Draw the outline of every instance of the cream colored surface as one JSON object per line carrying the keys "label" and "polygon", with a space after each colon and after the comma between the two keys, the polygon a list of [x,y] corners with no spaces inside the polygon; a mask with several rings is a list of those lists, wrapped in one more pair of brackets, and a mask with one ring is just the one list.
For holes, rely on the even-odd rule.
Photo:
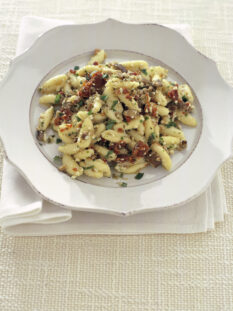
{"label": "cream colored surface", "polygon": [[[118,311],[185,310],[233,310],[233,249],[232,245],[233,223],[232,215],[233,211],[233,160],[223,166],[222,171],[225,185],[229,213],[224,223],[217,225],[215,231],[203,234],[187,235],[116,236],[81,236],[30,238],[13,238],[0,234],[0,311],[26,311],[36,310],[41,311],[72,310],[85,311],[94,310]],[[0,5],[0,74],[2,78],[7,70],[10,59],[14,56],[19,23],[22,16],[27,14],[55,18],[73,19],[80,23],[93,22],[110,17],[132,22],[191,23],[194,45],[200,50],[217,61],[219,69],[226,80],[233,86],[233,39],[232,35],[233,23],[233,3],[229,1],[198,0],[194,1],[180,0],[155,1],[151,0],[118,1],[57,1],[1,0]]]}

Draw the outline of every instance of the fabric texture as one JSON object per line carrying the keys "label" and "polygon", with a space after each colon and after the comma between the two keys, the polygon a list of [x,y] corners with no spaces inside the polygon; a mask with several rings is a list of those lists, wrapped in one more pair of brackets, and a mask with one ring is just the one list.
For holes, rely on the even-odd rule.
{"label": "fabric texture", "polygon": [[[0,311],[55,311],[59,310],[98,311],[126,311],[130,310],[145,311],[161,310],[182,311],[191,310],[228,311],[233,310],[233,250],[232,245],[233,223],[233,177],[233,159],[223,164],[222,171],[229,214],[223,223],[217,225],[215,231],[191,235],[172,235],[166,234],[142,236],[94,236],[31,237],[13,238],[0,233]],[[222,75],[229,84],[233,85],[233,5],[232,1],[202,0],[191,1],[181,0],[174,1],[136,0],[97,1],[85,0],[56,0],[46,1],[32,0],[12,1],[2,0],[0,4],[0,79],[6,72],[10,61],[14,56],[21,18],[26,15],[35,15],[51,18],[76,20],[77,24],[95,22],[111,17],[129,22],[184,23],[191,25],[194,46],[202,52],[215,60]]]}
{"label": "fabric texture", "polygon": [[[170,233],[190,233],[203,232],[213,229],[216,222],[223,221],[224,215],[226,211],[225,197],[222,184],[222,178],[220,173],[217,174],[207,191],[191,202],[175,208],[158,211],[132,216],[125,218],[117,216],[72,211],[59,207],[53,205],[40,198],[13,167],[5,161],[3,168],[3,174],[1,199],[0,204],[0,224],[6,233],[18,236],[22,236],[26,235],[31,236],[79,234],[125,234]],[[16,53],[18,55],[31,46],[36,39],[45,31],[62,24],[72,23],[74,22],[54,19],[40,18],[42,17],[25,16],[21,21]],[[169,27],[177,30],[191,42],[190,25],[180,24],[174,25],[168,24]]]}

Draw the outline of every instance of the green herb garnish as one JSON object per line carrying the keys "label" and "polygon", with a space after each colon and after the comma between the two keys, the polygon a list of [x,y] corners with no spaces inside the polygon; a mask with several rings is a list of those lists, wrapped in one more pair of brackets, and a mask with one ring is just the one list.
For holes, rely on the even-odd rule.
{"label": "green herb garnish", "polygon": [[112,120],[108,120],[106,126],[106,130],[112,129],[113,127],[116,123],[116,121]]}
{"label": "green herb garnish", "polygon": [[145,116],[145,120],[148,120],[150,118],[147,116]]}
{"label": "green herb garnish", "polygon": [[93,113],[91,109],[88,113],[88,115],[91,115]]}
{"label": "green herb garnish", "polygon": [[155,133],[151,133],[151,134],[148,139],[148,145],[151,145],[154,140],[156,136]]}
{"label": "green herb garnish", "polygon": [[140,180],[144,175],[144,173],[138,173],[135,177],[135,179]]}
{"label": "green herb garnish", "polygon": [[111,150],[109,150],[106,155],[105,157],[106,159],[114,152]]}
{"label": "green herb garnish", "polygon": [[141,123],[145,122],[141,119],[140,122]]}
{"label": "green herb garnish", "polygon": [[159,138],[159,142],[162,146],[164,143],[164,141],[162,137]]}
{"label": "green herb garnish", "polygon": [[188,100],[188,99],[185,95],[183,96],[182,97],[183,102],[187,102]]}
{"label": "green herb garnish", "polygon": [[123,178],[124,174],[125,173],[120,173],[120,178]]}
{"label": "green herb garnish", "polygon": [[62,158],[59,156],[55,156],[53,159],[53,161],[57,164],[61,164],[61,162]]}
{"label": "green herb garnish", "polygon": [[141,69],[141,72],[145,75],[147,75],[148,74],[146,69]]}
{"label": "green herb garnish", "polygon": [[61,143],[63,141],[59,138],[57,138],[56,141],[57,144]]}
{"label": "green herb garnish", "polygon": [[78,66],[74,66],[74,70],[79,70],[81,68]]}
{"label": "green herb garnish", "polygon": [[127,183],[123,182],[121,184],[120,182],[120,187],[127,187]]}
{"label": "green herb garnish", "polygon": [[61,94],[57,94],[55,98],[55,104],[59,104],[59,103],[61,99]]}
{"label": "green herb garnish", "polygon": [[81,120],[77,115],[76,118],[79,123]]}
{"label": "green herb garnish", "polygon": [[114,100],[112,105],[111,108],[113,111],[116,111],[115,106],[117,105],[118,101],[119,100]]}
{"label": "green herb garnish", "polygon": [[177,127],[176,123],[174,121],[170,121],[170,122],[164,125],[168,128],[175,126],[173,127]]}
{"label": "green herb garnish", "polygon": [[110,76],[109,75],[105,73],[101,76],[105,79],[106,79]]}
{"label": "green herb garnish", "polygon": [[100,98],[101,100],[106,101],[106,100],[108,96],[106,95],[102,95]]}
{"label": "green herb garnish", "polygon": [[94,165],[86,167],[83,167],[84,171],[85,170],[94,168]]}
{"label": "green herb garnish", "polygon": [[80,107],[84,105],[84,101],[82,100],[80,100],[78,104],[79,106]]}

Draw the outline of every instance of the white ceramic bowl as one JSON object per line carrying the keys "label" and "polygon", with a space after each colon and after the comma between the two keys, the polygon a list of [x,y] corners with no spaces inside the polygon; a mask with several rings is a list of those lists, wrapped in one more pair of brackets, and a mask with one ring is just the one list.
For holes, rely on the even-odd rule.
{"label": "white ceramic bowl", "polygon": [[[113,20],[108,20],[97,24],[61,26],[49,31],[40,37],[29,50],[13,60],[7,76],[1,84],[0,93],[1,110],[0,119],[0,134],[4,145],[6,157],[24,176],[34,189],[45,199],[68,208],[79,210],[95,211],[124,215],[183,204],[201,193],[208,185],[218,168],[231,154],[232,146],[233,128],[231,124],[233,91],[224,81],[221,77],[214,62],[198,52],[177,32],[161,25],[138,25],[126,24]],[[38,97],[37,86],[44,80],[53,75],[64,72],[76,65],[84,65],[90,57],[91,53],[95,48],[105,48],[109,60],[117,60],[144,59],[152,65],[161,65],[169,68],[169,78],[178,82],[187,82],[191,87],[195,96],[195,116],[198,121],[198,127],[194,129],[183,128],[188,141],[188,149],[172,156],[173,168],[169,173],[161,168],[145,168],[144,178],[139,181],[132,176],[127,177],[128,188],[119,188],[116,180],[106,178],[98,180],[82,177],[78,180],[72,180],[66,175],[58,171],[52,160],[57,153],[57,145],[39,146],[35,138],[35,131],[38,118],[41,108],[38,103]]]}

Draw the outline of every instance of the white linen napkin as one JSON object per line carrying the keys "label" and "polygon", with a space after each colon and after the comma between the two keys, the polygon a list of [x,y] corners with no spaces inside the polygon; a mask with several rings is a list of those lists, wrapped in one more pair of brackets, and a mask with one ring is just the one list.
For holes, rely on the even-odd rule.
{"label": "white linen napkin", "polygon": [[[85,212],[71,211],[51,204],[41,199],[30,187],[19,173],[5,160],[3,170],[2,187],[0,209],[0,224],[5,232],[12,235],[19,236],[65,235],[70,234],[142,234],[165,233],[189,233],[204,232],[208,230],[213,229],[216,222],[223,221],[224,215],[227,211],[224,191],[221,176],[219,172],[207,190],[196,199],[189,203],[175,208],[129,216],[125,218],[116,216]],[[73,22],[29,16],[22,18],[19,35],[17,49],[17,55],[21,53],[26,49],[30,47],[40,34],[56,26],[66,24],[71,24]],[[191,42],[190,30],[190,26],[182,24],[177,25],[166,25],[179,31],[185,38]]]}

